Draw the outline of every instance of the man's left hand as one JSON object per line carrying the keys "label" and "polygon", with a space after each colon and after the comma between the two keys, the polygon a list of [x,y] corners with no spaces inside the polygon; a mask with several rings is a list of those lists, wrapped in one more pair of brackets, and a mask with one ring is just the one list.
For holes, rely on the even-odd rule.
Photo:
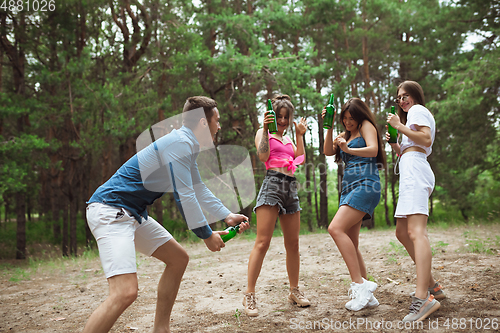
{"label": "man's left hand", "polygon": [[239,229],[238,233],[241,233],[250,228],[250,225],[248,221],[248,217],[244,215],[240,214],[238,214],[230,213],[224,220],[227,224],[231,226],[235,226],[239,224]]}

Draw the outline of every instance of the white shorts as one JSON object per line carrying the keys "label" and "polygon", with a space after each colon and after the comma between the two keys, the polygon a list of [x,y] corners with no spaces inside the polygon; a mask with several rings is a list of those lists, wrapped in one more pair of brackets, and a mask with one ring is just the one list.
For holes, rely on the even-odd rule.
{"label": "white shorts", "polygon": [[87,206],[86,214],[89,227],[97,242],[101,261],[106,278],[110,278],[112,276],[137,272],[135,250],[149,256],[153,255],[153,252],[172,238],[171,234],[162,226],[152,218],[143,219],[140,225],[128,210],[99,203],[92,203]]}
{"label": "white shorts", "polygon": [[399,184],[399,197],[395,213],[395,218],[405,218],[409,215],[420,214],[429,215],[429,198],[434,188],[435,182],[435,176],[427,160],[426,154],[419,152],[411,151],[402,155],[399,164],[400,175]]}

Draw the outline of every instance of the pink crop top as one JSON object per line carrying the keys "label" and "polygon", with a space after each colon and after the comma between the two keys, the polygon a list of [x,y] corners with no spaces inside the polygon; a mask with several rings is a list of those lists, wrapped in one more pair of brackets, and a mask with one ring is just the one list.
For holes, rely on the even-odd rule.
{"label": "pink crop top", "polygon": [[268,134],[269,138],[270,155],[268,159],[265,163],[267,169],[274,168],[287,167],[289,171],[295,172],[296,167],[301,164],[304,160],[304,155],[295,158],[295,154],[293,148],[293,146],[291,142],[284,144],[279,140],[275,138]]}

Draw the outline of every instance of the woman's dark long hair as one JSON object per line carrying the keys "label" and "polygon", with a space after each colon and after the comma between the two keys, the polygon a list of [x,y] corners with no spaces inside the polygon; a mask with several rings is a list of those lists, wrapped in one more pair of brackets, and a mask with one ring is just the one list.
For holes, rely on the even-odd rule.
{"label": "woman's dark long hair", "polygon": [[[373,114],[367,105],[361,99],[357,98],[352,98],[344,104],[341,111],[340,118],[344,127],[345,131],[345,140],[348,141],[351,136],[351,132],[346,129],[343,121],[345,113],[348,111],[353,119],[358,123],[358,128],[361,127],[363,121],[367,120],[375,127],[377,134],[378,149],[377,156],[377,161],[378,169],[384,169],[386,166],[386,157],[383,142],[376,123],[375,118]],[[341,159],[339,150],[337,150],[336,157],[335,159],[338,163]]]}
{"label": "woman's dark long hair", "polygon": [[[423,90],[421,86],[416,82],[407,80],[399,84],[397,90],[397,97],[399,94],[400,89],[402,89],[412,98],[415,103],[420,105],[425,106],[425,99]],[[404,112],[398,102],[398,114],[403,125],[406,125],[407,119],[407,112]]]}

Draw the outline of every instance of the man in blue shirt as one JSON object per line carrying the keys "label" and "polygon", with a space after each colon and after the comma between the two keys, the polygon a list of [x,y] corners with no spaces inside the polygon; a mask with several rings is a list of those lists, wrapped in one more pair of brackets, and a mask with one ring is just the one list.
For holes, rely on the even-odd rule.
{"label": "man in blue shirt", "polygon": [[212,193],[201,180],[196,159],[202,148],[213,146],[214,137],[220,128],[217,104],[214,100],[203,96],[189,97],[183,109],[183,126],[160,138],[140,151],[119,168],[111,178],[97,189],[88,202],[87,219],[90,228],[97,242],[103,269],[109,284],[109,296],[92,314],[84,329],[84,333],[108,332],[125,309],[136,300],[138,289],[135,250],[165,262],[166,267],[158,286],[158,296],[153,333],[170,333],[169,327],[171,311],[189,258],[186,252],[167,230],[148,215],[146,208],[166,192],[173,192],[181,212],[189,227],[198,237],[203,239],[208,249],[212,251],[220,251],[225,245],[220,236],[228,232],[222,231],[212,231],[203,213],[202,208],[219,220],[224,220],[229,226],[240,225],[239,233],[249,228],[248,218],[244,215],[231,213]]}

